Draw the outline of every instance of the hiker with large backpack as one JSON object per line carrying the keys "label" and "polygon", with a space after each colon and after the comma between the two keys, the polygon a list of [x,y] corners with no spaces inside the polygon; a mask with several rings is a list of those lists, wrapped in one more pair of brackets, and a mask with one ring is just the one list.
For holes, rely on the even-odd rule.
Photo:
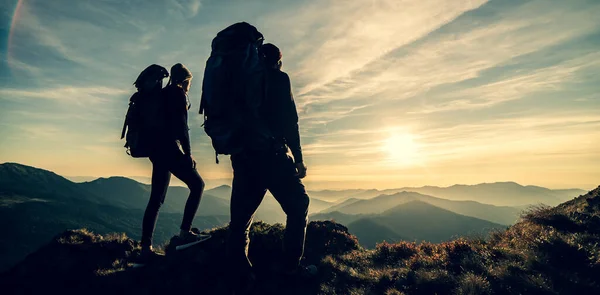
{"label": "hiker with large backpack", "polygon": [[209,235],[199,234],[191,231],[192,222],[198,209],[205,184],[196,169],[196,163],[191,154],[191,147],[187,122],[190,105],[187,94],[191,85],[192,74],[183,64],[176,64],[171,69],[171,75],[167,86],[162,90],[162,80],[169,75],[165,68],[156,65],[152,65],[142,72],[134,84],[138,90],[132,97],[125,125],[129,128],[127,132],[127,143],[128,153],[134,157],[148,157],[152,163],[152,177],[150,198],[144,214],[142,225],[141,252],[137,264],[144,264],[161,256],[152,249],[152,240],[160,207],[164,202],[172,173],[189,187],[190,193],[186,203],[177,243],[181,245],[189,245],[208,239]]}
{"label": "hiker with large backpack", "polygon": [[[211,138],[216,154],[231,154],[233,174],[228,246],[228,256],[241,278],[252,273],[252,264],[248,258],[249,232],[254,216],[268,189],[280,204],[287,216],[284,244],[285,259],[281,261],[282,273],[293,275],[306,269],[299,264],[303,254],[307,221],[309,198],[301,179],[306,176],[306,167],[303,162],[298,126],[298,117],[291,90],[289,75],[281,71],[281,53],[273,44],[262,45],[263,37],[254,27],[246,23],[237,23],[218,33],[212,43],[212,52],[205,69],[201,110],[205,117],[205,131]],[[293,158],[286,153],[290,148]]]}

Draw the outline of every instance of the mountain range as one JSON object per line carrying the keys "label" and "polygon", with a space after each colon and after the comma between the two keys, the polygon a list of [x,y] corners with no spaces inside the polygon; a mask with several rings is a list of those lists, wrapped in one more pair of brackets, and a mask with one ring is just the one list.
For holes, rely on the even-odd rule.
{"label": "mountain range", "polygon": [[[600,187],[586,194],[554,207],[539,207],[526,213],[518,223],[485,237],[466,238],[462,237],[441,243],[418,243],[407,241],[378,244],[375,249],[364,249],[345,226],[331,221],[310,221],[306,231],[305,264],[315,266],[312,277],[282,275],[281,262],[284,256],[282,242],[286,229],[279,224],[271,225],[255,221],[250,230],[252,239],[248,253],[256,276],[251,288],[242,294],[255,295],[275,294],[306,295],[373,294],[600,294]],[[232,278],[235,270],[230,263],[225,249],[228,233],[227,226],[209,230],[212,238],[196,246],[178,252],[172,243],[164,247],[166,256],[141,268],[132,267],[140,252],[139,242],[121,233],[102,235],[86,230],[70,230],[60,233],[10,270],[0,274],[0,284],[5,294],[132,294],[182,294],[197,292],[204,294],[241,294],[233,289],[240,283]],[[430,204],[420,201],[412,201],[380,214],[396,218],[420,212],[427,214],[446,214]],[[362,228],[384,230],[369,219],[361,219]],[[443,223],[453,223],[454,219],[443,219]],[[428,224],[433,228],[438,224]]]}
{"label": "mountain range", "polygon": [[326,190],[322,191],[314,191],[309,194],[320,199],[335,202],[343,201],[349,199],[369,199],[377,196],[394,194],[405,191],[410,192],[415,192],[449,200],[462,201],[471,200],[481,203],[499,206],[522,206],[541,203],[551,206],[557,205],[574,197],[586,193],[586,191],[581,189],[550,189],[533,185],[524,186],[514,182],[496,182],[494,183],[485,183],[473,185],[454,185],[447,187],[428,186],[418,187],[407,187],[381,190],[373,189]]}
{"label": "mountain range", "polygon": [[[0,270],[5,269],[23,258],[58,233],[66,229],[89,228],[101,233],[124,232],[136,239],[140,237],[143,210],[148,199],[149,187],[124,178],[99,179],[88,183],[74,183],[52,172],[14,163],[0,164],[0,224],[4,225],[0,239]],[[155,244],[161,244],[167,241],[178,229],[181,221],[184,198],[182,194],[188,195],[183,188],[174,188],[169,191],[169,198],[160,214],[155,233]],[[215,214],[200,214],[195,218],[194,226],[203,229],[208,229],[226,224],[229,219],[227,215],[228,209],[227,203],[208,194],[202,202],[214,205],[210,209],[206,206],[200,210],[210,210]]]}
{"label": "mountain range", "polygon": [[420,201],[460,214],[487,220],[497,223],[507,225],[515,223],[520,215],[522,210],[516,207],[504,206],[497,206],[485,204],[473,201],[453,201],[413,192],[405,191],[389,195],[382,195],[369,199],[360,199],[352,198],[339,203],[328,208],[314,215],[317,216],[326,215],[326,213],[337,211],[343,213],[355,215],[360,214],[374,214],[381,213],[393,207],[413,201]]}
{"label": "mountain range", "polygon": [[348,214],[337,211],[312,215],[310,220],[332,220],[347,225],[349,232],[357,237],[362,245],[368,248],[374,248],[376,244],[383,241],[396,242],[403,240],[413,241],[442,242],[461,236],[471,236],[484,235],[491,231],[505,228],[506,226],[481,219],[463,215],[441,208],[420,200],[412,200],[393,207],[380,213],[362,214]]}
{"label": "mountain range", "polygon": [[[123,232],[135,239],[139,239],[142,216],[150,193],[150,186],[125,177],[99,178],[89,182],[76,183],[50,171],[14,163],[0,164],[0,223],[13,225],[4,229],[0,239],[0,270],[5,269],[19,260],[56,234],[66,229],[86,227],[101,234],[111,232]],[[333,219],[347,225],[358,237],[363,246],[374,247],[376,243],[383,241],[411,240],[442,241],[458,235],[476,234],[514,223],[518,218],[521,209],[510,206],[496,206],[482,203],[472,194],[462,197],[450,194],[455,199],[475,198],[469,201],[446,200],[436,196],[400,190],[375,190],[311,191],[310,219]],[[205,230],[226,224],[229,220],[229,199],[231,192],[231,186],[223,185],[205,191],[193,226]],[[162,244],[177,231],[188,192],[188,188],[172,186],[169,190],[158,221],[155,237],[155,244]],[[273,223],[285,223],[285,216],[279,205],[272,196],[267,195],[258,210],[255,219]],[[518,204],[533,204],[535,200],[565,198],[562,194],[581,192],[577,190],[560,191],[538,188],[530,199],[523,198]],[[484,196],[483,200],[500,195],[496,188],[505,184],[508,194],[520,189],[519,195],[524,196],[532,188],[508,183],[497,184],[484,184],[475,189],[466,187],[463,191],[480,191],[486,187],[492,187],[494,193]],[[424,219],[438,220],[431,225]],[[398,213],[406,216],[397,218]],[[434,223],[444,223],[441,227]],[[545,191],[548,195],[539,194]]]}

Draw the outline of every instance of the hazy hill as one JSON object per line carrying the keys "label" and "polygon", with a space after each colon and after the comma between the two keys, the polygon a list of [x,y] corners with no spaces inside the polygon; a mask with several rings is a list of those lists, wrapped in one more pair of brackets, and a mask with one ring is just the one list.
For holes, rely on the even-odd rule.
{"label": "hazy hill", "polygon": [[[108,204],[124,208],[145,210],[150,195],[151,185],[143,184],[131,179],[123,177],[111,177],[109,178],[100,178],[90,182],[76,183],[76,185],[84,189],[91,194],[96,196]],[[173,186],[168,189],[165,202],[161,208],[161,212],[182,213],[188,197],[189,189],[182,187]],[[207,191],[203,195],[198,215],[229,215],[229,201],[214,196]]]}
{"label": "hazy hill", "polygon": [[[279,204],[269,192],[267,192],[265,197],[258,210],[256,218],[268,222],[285,222],[285,215]],[[227,185],[221,185],[221,186],[207,190],[206,190],[205,194],[212,195],[224,200],[229,204],[229,202],[231,195],[231,187]],[[315,213],[328,208],[334,204],[333,202],[323,201],[311,195],[311,198],[309,206],[309,213]]]}
{"label": "hazy hill", "polygon": [[229,201],[229,200],[231,196],[231,187],[227,185],[222,185],[217,187],[206,190],[205,193],[212,195],[221,199]]}
{"label": "hazy hill", "polygon": [[[308,194],[312,197],[316,198],[330,202],[338,202],[345,199],[350,198],[357,194],[362,194],[367,190],[361,189],[347,189],[345,190],[326,190],[312,191],[308,191]],[[377,190],[372,190],[375,191]]]}
{"label": "hazy hill", "polygon": [[372,218],[363,218],[347,224],[348,233],[355,235],[362,246],[370,249],[375,248],[376,244],[384,242],[394,243],[406,239],[389,227]]}
{"label": "hazy hill", "polygon": [[[282,252],[281,238],[284,232],[283,226],[258,223],[253,226],[251,232],[250,255],[258,275],[255,289],[248,294],[301,294],[305,295],[370,294],[600,294],[600,220],[600,187],[585,195],[554,208],[546,207],[531,211],[518,223],[485,239],[461,239],[437,244],[404,242],[379,244],[375,250],[363,250],[343,226],[329,222],[310,222],[307,232],[306,261],[317,265],[319,269],[317,277],[311,280],[287,281],[275,270]],[[74,294],[141,293],[166,294],[195,292],[200,285],[204,294],[228,294],[229,287],[233,286],[224,250],[227,228],[212,230],[213,238],[197,247],[176,253],[169,251],[164,261],[138,269],[131,269],[131,262],[140,249],[137,243],[123,235],[99,236],[86,231],[68,231],[57,237],[0,278],[0,283],[8,294]]]}
{"label": "hazy hill", "polygon": [[15,163],[5,163],[0,165],[0,195],[2,204],[5,205],[11,202],[25,202],[34,200],[57,201],[74,200],[83,198],[93,202],[101,202],[101,200],[97,200],[96,197],[91,195],[81,196],[81,194],[85,194],[76,184],[52,172],[28,166]]}
{"label": "hazy hill", "polygon": [[[74,183],[49,171],[12,163],[0,164],[0,223],[4,226],[0,237],[0,270],[3,270],[21,259],[57,234],[67,229],[88,228],[100,233],[123,232],[136,239],[140,237],[143,212],[149,196],[147,186],[126,178],[116,178],[102,179],[84,184]],[[194,222],[194,226],[203,229],[210,228],[225,224],[230,220],[223,214],[228,214],[229,207],[227,203],[210,205],[213,198],[208,197],[202,200],[201,209]],[[168,213],[169,204],[177,203],[166,201],[167,210],[162,210],[158,220],[154,241],[158,244],[166,242],[179,228],[182,216],[183,207],[177,208],[171,205],[172,213]],[[212,214],[202,214],[203,209],[210,209]],[[183,194],[171,188],[173,194]],[[183,199],[187,198],[187,188]]]}
{"label": "hazy hill", "polygon": [[333,204],[330,207],[320,211],[319,213],[323,213],[330,212],[339,211],[340,209],[356,202],[361,201],[361,199],[355,198],[348,198],[350,199],[346,199]]}
{"label": "hazy hill", "polygon": [[480,234],[485,234],[491,230],[507,228],[505,226],[497,224],[484,220],[457,214],[448,210],[443,209],[421,201],[411,201],[388,210],[378,216],[369,218],[377,223],[386,225],[407,240],[435,242],[440,242],[445,241],[462,236],[468,236]]}
{"label": "hazy hill", "polygon": [[497,206],[479,203],[474,201],[453,201],[434,197],[413,192],[401,192],[390,195],[381,195],[375,198],[362,200],[354,199],[333,206],[323,211],[323,213],[335,210],[347,214],[376,214],[381,213],[393,207],[416,200],[425,202],[444,209],[460,214],[468,216],[475,217],[496,223],[508,225],[516,222],[522,210],[517,208],[505,206]]}
{"label": "hazy hill", "polygon": [[[50,171],[14,163],[0,164],[0,225],[14,224],[15,226],[5,229],[0,237],[0,271],[13,264],[55,235],[65,230],[85,227],[100,233],[123,232],[136,239],[140,237],[142,216],[150,195],[150,186],[125,177],[100,178],[89,182],[75,183]],[[205,191],[193,226],[204,229],[222,225],[229,221],[229,201],[231,189],[228,185]],[[183,187],[170,187],[165,202],[161,208],[155,235],[155,243],[159,245],[166,242],[178,229],[189,190]],[[257,212],[256,219],[271,222],[285,222],[285,215],[277,202],[271,197],[266,197],[264,203]],[[314,200],[310,208],[327,206],[327,202]]]}
{"label": "hazy hill", "polygon": [[[123,232],[136,239],[140,239],[143,210],[118,208],[114,206],[97,204],[83,200],[72,200],[66,201],[55,200],[49,201],[23,202],[0,206],[0,222],[3,226],[2,235],[0,235],[0,271],[5,269],[21,259],[57,234],[67,229],[88,228],[100,233]],[[182,216],[178,213],[160,213],[155,234],[155,241],[158,245],[167,241],[172,235],[178,231]],[[228,223],[228,218],[224,216],[198,216],[194,222],[194,226],[202,229],[211,228]]]}
{"label": "hazy hill", "polygon": [[366,216],[362,215],[358,215],[342,213],[338,211],[333,211],[335,212],[317,213],[309,216],[310,221],[311,220],[331,220],[341,224],[347,225],[348,224],[364,217]]}
{"label": "hazy hill", "polygon": [[412,191],[452,200],[474,200],[483,203],[501,206],[514,206],[543,203],[547,205],[555,205],[584,193],[586,191],[573,189],[571,190],[551,190],[546,188],[535,186],[523,186],[514,182],[498,182],[494,183],[486,183],[474,185],[455,185],[448,187],[442,187],[428,186],[417,188],[403,188],[403,190]]}
{"label": "hazy hill", "polygon": [[586,191],[579,189],[563,189],[553,190],[537,186],[524,186],[514,182],[497,182],[495,183],[485,183],[474,185],[455,185],[447,187],[428,186],[418,187],[405,187],[393,189],[379,190],[373,189],[363,190],[359,189],[343,190],[329,190],[324,193],[318,192],[311,192],[311,195],[318,196],[325,200],[332,200],[339,201],[350,198],[361,199],[369,199],[385,194],[389,195],[405,191],[411,192],[415,192],[440,198],[454,200],[470,200],[482,203],[500,206],[519,206],[543,203],[549,205],[555,205],[561,202],[569,200],[579,195],[586,193]]}
{"label": "hazy hill", "polygon": [[387,241],[398,241],[401,236],[404,240],[415,241],[441,242],[460,236],[484,235],[492,230],[505,228],[505,226],[480,219],[462,215],[443,209],[421,201],[409,201],[378,214],[348,214],[336,211],[334,212],[311,215],[310,220],[332,220],[347,225],[350,233],[356,235],[362,245],[368,247],[374,247],[376,243]]}
{"label": "hazy hill", "polygon": [[[255,219],[260,220],[271,223],[278,223],[285,222],[285,215],[280,206],[268,192],[256,213]],[[220,201],[223,202],[224,206],[225,215],[229,216],[229,207],[232,187],[228,185],[223,185],[206,190],[204,194],[214,196]],[[203,208],[201,207],[205,204],[200,204],[201,208],[198,210],[209,210],[210,206]]]}

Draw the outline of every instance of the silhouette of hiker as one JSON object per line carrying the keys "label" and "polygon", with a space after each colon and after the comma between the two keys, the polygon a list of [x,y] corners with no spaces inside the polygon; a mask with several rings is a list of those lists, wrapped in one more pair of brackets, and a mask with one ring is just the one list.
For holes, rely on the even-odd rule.
{"label": "silhouette of hiker", "polygon": [[161,92],[161,105],[164,117],[164,131],[159,133],[149,158],[153,166],[152,172],[151,195],[143,218],[141,243],[142,251],[139,263],[144,263],[160,255],[152,250],[152,240],[160,207],[164,202],[172,173],[187,185],[190,191],[185,207],[178,240],[180,245],[185,245],[208,239],[210,235],[198,234],[191,231],[192,222],[197,211],[205,185],[196,168],[196,163],[191,153],[191,148],[187,122],[190,105],[187,94],[191,85],[192,74],[184,65],[177,63],[171,69],[171,77],[168,84]]}
{"label": "silhouette of hiker", "polygon": [[[287,74],[281,71],[281,51],[273,44],[264,44],[261,49],[265,58],[266,67],[267,95],[259,110],[259,117],[264,119],[269,130],[274,138],[274,142],[262,148],[247,149],[231,156],[233,171],[233,180],[231,202],[230,236],[228,246],[229,257],[242,273],[251,271],[252,265],[248,258],[249,230],[255,213],[268,189],[281,206],[287,216],[286,227],[284,238],[284,260],[282,264],[284,273],[293,275],[305,269],[300,263],[304,248],[309,201],[309,197],[301,180],[306,176],[306,167],[303,162],[302,152],[300,142],[297,112],[293,98],[290,80]],[[287,154],[288,146],[293,155],[293,159]]]}

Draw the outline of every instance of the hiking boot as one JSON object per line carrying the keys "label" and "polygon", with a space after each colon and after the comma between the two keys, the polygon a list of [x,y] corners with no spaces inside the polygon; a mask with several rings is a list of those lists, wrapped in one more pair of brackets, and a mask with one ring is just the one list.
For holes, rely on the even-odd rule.
{"label": "hiking boot", "polygon": [[212,237],[208,234],[197,233],[191,232],[193,231],[189,231],[187,232],[179,235],[177,241],[177,245],[175,249],[179,251],[179,250],[183,250],[200,243],[205,241]]}
{"label": "hiking boot", "polygon": [[144,266],[155,262],[165,257],[164,256],[164,255],[156,252],[151,249],[146,249],[148,250],[142,250],[139,255],[134,261],[133,266],[135,268]]}

